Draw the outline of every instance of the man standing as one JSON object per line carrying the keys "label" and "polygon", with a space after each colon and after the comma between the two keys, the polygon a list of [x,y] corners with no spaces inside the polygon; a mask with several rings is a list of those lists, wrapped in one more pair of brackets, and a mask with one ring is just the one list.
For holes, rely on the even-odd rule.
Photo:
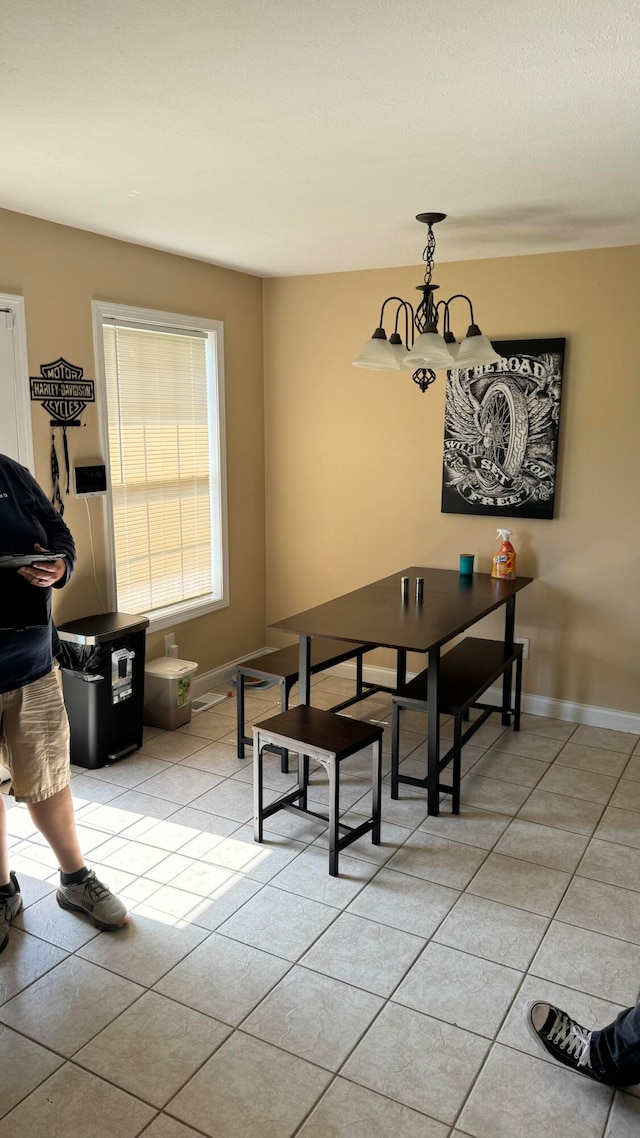
{"label": "man standing", "polygon": [[[57,559],[0,571],[0,728],[1,760],[10,772],[15,801],[26,803],[33,822],[55,852],[60,869],[60,882],[56,896],[60,907],[85,913],[99,929],[112,931],[129,921],[127,907],[86,866],[78,843],[70,784],[69,726],[53,660],[59,644],[51,616],[51,588],[62,588],[70,578],[75,562],[75,546],[70,532],[26,468],[0,454],[0,554],[32,551],[58,553]],[[23,907],[17,875],[9,870],[5,805],[0,794],[0,953],[8,942],[10,922]]]}

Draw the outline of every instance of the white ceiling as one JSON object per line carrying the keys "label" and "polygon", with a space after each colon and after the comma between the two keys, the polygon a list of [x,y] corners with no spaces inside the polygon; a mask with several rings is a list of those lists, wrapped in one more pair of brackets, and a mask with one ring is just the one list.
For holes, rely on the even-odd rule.
{"label": "white ceiling", "polygon": [[419,264],[425,232],[413,216],[426,209],[446,212],[450,218],[438,231],[437,261],[629,244],[640,240],[638,6],[636,0],[173,0],[0,0],[0,206],[266,276]]}

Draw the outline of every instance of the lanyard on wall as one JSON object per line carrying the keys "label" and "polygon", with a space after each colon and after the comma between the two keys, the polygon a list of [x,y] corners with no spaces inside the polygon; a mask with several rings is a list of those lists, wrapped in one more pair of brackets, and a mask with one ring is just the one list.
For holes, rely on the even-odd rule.
{"label": "lanyard on wall", "polygon": [[[52,441],[51,456],[52,493],[51,502],[62,517],[64,513],[64,505],[61,494],[59,476],[60,471],[55,442],[55,426],[60,425],[52,423],[51,443]],[[68,443],[66,431],[66,426],[62,426],[63,442],[67,484],[66,487],[66,494],[69,494],[70,467],[69,458]]]}

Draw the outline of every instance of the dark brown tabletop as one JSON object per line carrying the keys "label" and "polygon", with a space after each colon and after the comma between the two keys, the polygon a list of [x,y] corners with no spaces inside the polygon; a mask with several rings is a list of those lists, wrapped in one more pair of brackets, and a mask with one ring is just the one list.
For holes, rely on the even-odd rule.
{"label": "dark brown tabletop", "polygon": [[[402,571],[278,622],[270,626],[280,631],[301,635],[360,641],[367,644],[420,652],[442,645],[503,604],[532,582],[532,578],[520,577],[513,581],[499,581],[486,574],[475,574],[469,578],[461,577],[457,571],[412,566]],[[424,578],[424,598],[421,605],[415,602],[415,579],[418,575]],[[400,581],[403,576],[410,577],[410,597],[408,602],[402,603]]]}

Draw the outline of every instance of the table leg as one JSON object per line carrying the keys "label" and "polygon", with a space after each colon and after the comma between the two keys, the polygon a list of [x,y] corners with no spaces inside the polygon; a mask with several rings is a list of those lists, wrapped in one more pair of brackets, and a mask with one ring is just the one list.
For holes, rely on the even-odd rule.
{"label": "table leg", "polygon": [[382,743],[380,738],[373,743],[372,797],[372,844],[379,845],[381,841],[381,791],[382,769]]}
{"label": "table leg", "polygon": [[427,802],[429,815],[435,816],[439,815],[439,773],[438,769],[439,761],[439,717],[438,696],[440,660],[440,647],[434,647],[428,651],[428,683],[427,688],[428,716],[427,763]]}
{"label": "table leg", "polygon": [[396,691],[399,692],[406,684],[407,651],[404,649],[398,649],[397,654],[396,685]]}

